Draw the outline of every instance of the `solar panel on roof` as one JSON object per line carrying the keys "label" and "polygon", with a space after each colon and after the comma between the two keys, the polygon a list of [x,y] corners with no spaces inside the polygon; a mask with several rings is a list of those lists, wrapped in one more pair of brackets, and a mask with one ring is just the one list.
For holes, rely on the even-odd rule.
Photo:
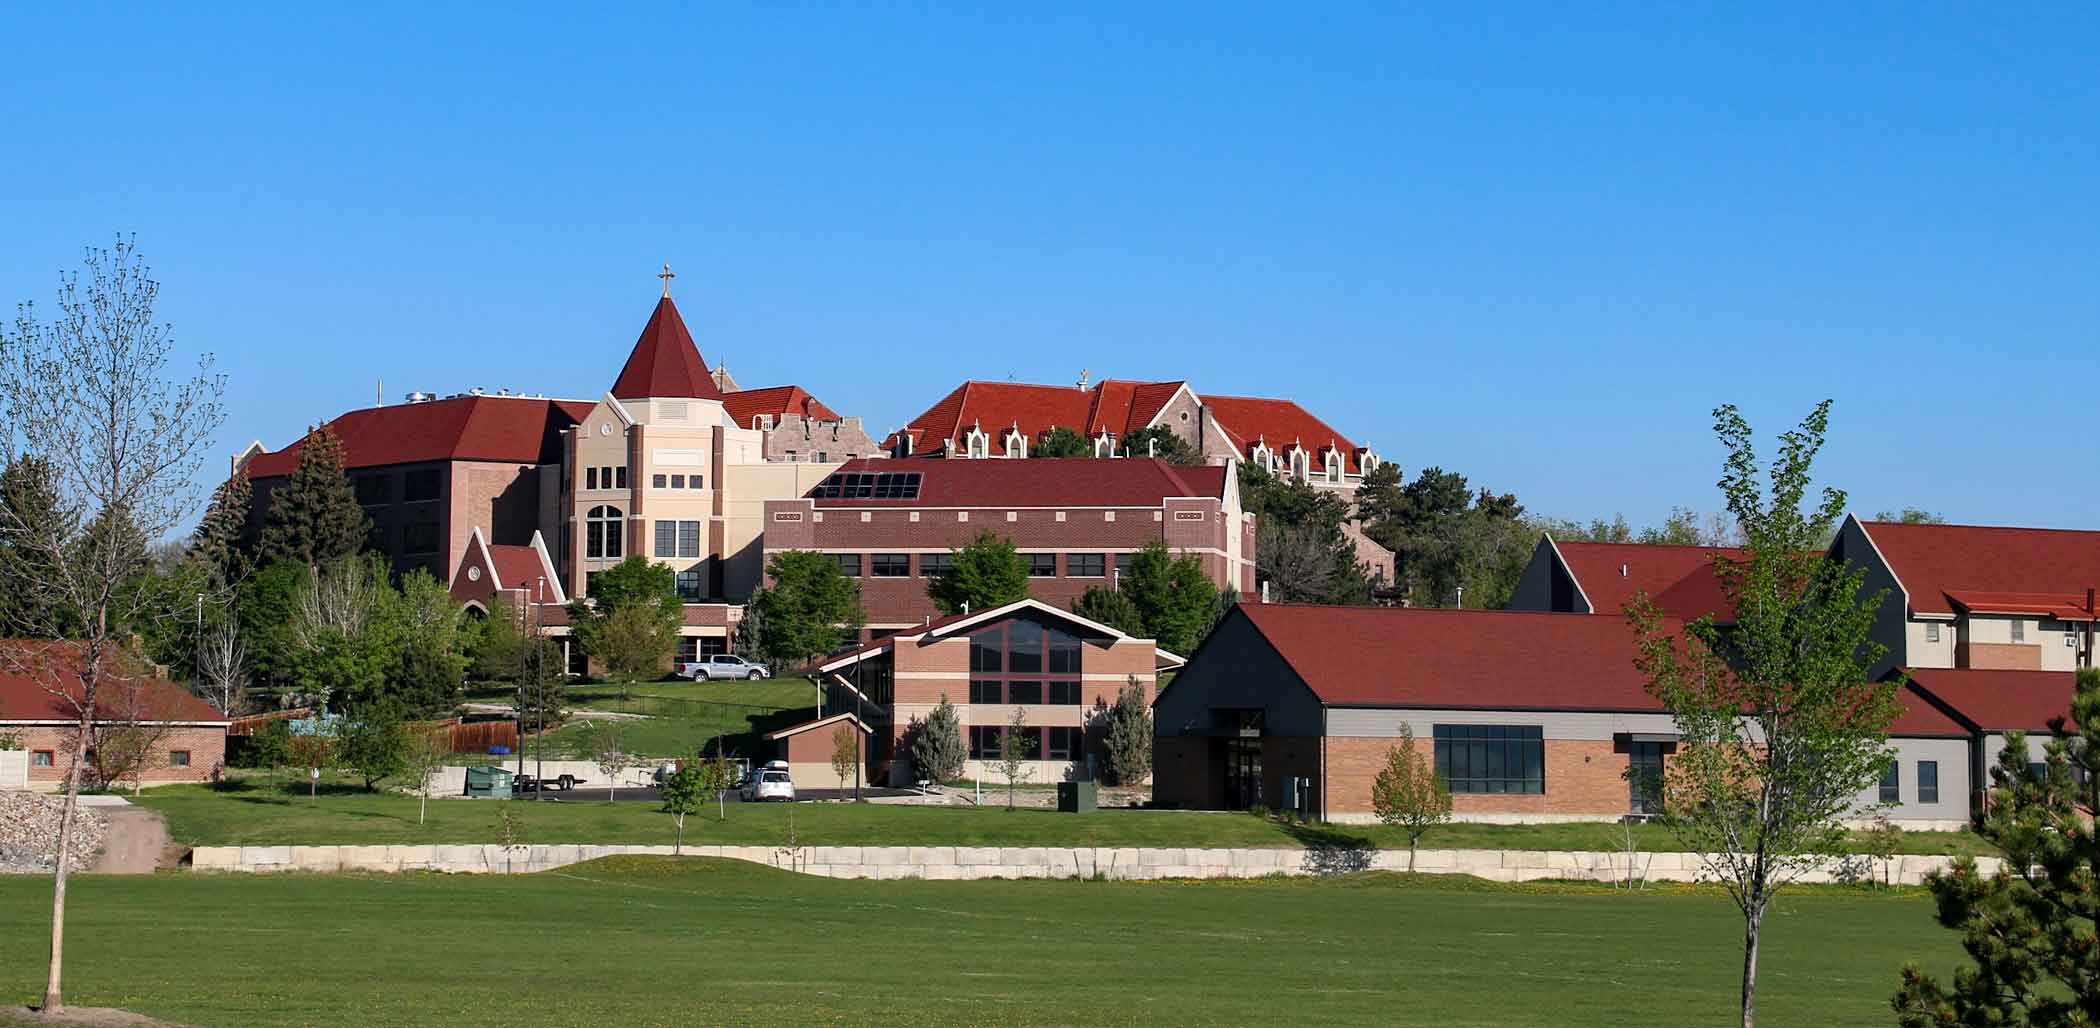
{"label": "solar panel on roof", "polygon": [[922,475],[917,472],[838,472],[829,476],[811,492],[812,499],[860,499],[913,500],[918,498]]}

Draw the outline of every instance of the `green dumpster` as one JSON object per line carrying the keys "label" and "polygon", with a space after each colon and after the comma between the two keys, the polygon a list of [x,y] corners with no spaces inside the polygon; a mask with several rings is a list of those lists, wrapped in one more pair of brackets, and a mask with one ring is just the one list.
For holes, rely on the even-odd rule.
{"label": "green dumpster", "polygon": [[1063,812],[1091,812],[1097,810],[1097,787],[1094,781],[1058,782],[1058,811]]}
{"label": "green dumpster", "polygon": [[467,767],[466,772],[466,796],[509,799],[512,795],[512,772],[501,767],[481,765]]}

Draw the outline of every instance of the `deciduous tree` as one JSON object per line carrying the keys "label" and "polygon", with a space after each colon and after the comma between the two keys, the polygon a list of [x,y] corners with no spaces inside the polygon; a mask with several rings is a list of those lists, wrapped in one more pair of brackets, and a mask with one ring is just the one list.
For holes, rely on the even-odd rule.
{"label": "deciduous tree", "polygon": [[195,510],[195,479],[210,440],[222,421],[223,379],[212,373],[208,356],[189,374],[171,373],[172,337],[153,315],[158,288],[128,239],[107,250],[89,249],[81,273],[61,277],[55,320],[41,323],[32,304],[22,304],[12,329],[0,331],[0,394],[10,431],[0,434],[0,465],[34,463],[48,467],[54,517],[31,517],[12,504],[0,503],[0,536],[12,551],[26,556],[28,602],[9,612],[8,633],[33,638],[73,637],[75,646],[22,649],[13,671],[44,683],[78,728],[64,791],[53,882],[48,972],[42,1007],[46,1017],[64,1010],[62,983],[65,902],[84,753],[105,684],[124,673],[113,665],[136,621],[122,586],[147,565],[146,542],[165,536]]}
{"label": "deciduous tree", "polygon": [[580,600],[569,605],[573,634],[586,652],[619,681],[660,678],[676,646],[678,630],[683,618],[683,604],[676,588],[675,571],[635,554],[593,578],[588,603]]}
{"label": "deciduous tree", "polygon": [[1883,650],[1868,636],[1884,593],[1862,594],[1863,570],[1826,560],[1818,545],[1844,512],[1845,493],[1825,487],[1815,507],[1803,506],[1830,417],[1827,400],[1780,440],[1780,452],[1768,471],[1760,466],[1749,425],[1731,404],[1715,409],[1715,430],[1728,454],[1719,486],[1746,539],[1747,557],[1714,563],[1714,572],[1736,620],[1724,629],[1709,616],[1680,627],[1668,621],[1646,596],[1629,606],[1628,616],[1638,635],[1638,665],[1652,692],[1672,712],[1683,742],[1665,772],[1664,820],[1684,847],[1698,853],[1737,905],[1745,923],[1740,1012],[1744,1028],[1754,1024],[1759,949],[1767,910],[1774,892],[1843,851],[1856,795],[1879,780],[1889,761],[1885,730],[1898,711],[1894,682],[1876,682],[1867,675]]}
{"label": "deciduous tree", "polygon": [[606,780],[608,804],[614,802],[615,790],[621,775],[630,768],[636,766],[637,758],[627,752],[621,732],[615,723],[607,723],[596,731],[591,739],[595,767]]}
{"label": "deciduous tree", "polygon": [[773,584],[755,595],[750,606],[757,610],[760,620],[759,650],[770,660],[782,665],[799,667],[854,640],[865,620],[860,603],[860,584],[844,575],[831,555],[807,551],[785,551],[774,555],[768,562],[768,575]]}
{"label": "deciduous tree", "polygon": [[700,811],[709,792],[709,781],[702,764],[696,761],[688,761],[664,780],[659,790],[663,811],[672,815],[676,826],[676,835],[674,841],[674,856],[682,851],[683,829],[687,815]]}
{"label": "deciduous tree", "polygon": [[336,756],[339,763],[354,770],[362,780],[367,793],[377,791],[378,782],[401,775],[408,770],[409,734],[398,707],[391,704],[365,706],[357,715],[342,722],[338,730]]}
{"label": "deciduous tree", "polygon": [[1033,458],[1081,458],[1093,456],[1093,447],[1087,438],[1074,429],[1063,426],[1054,426],[1029,446],[1029,456]]}
{"label": "deciduous tree", "polygon": [[1128,457],[1153,457],[1179,466],[1196,466],[1205,463],[1203,456],[1194,446],[1165,426],[1153,426],[1135,430],[1117,442],[1118,450]]}
{"label": "deciduous tree", "polygon": [[832,733],[832,747],[830,757],[831,767],[843,787],[848,780],[853,781],[858,796],[858,778],[855,773],[860,757],[859,731],[850,724],[842,724]]}
{"label": "deciduous tree", "polygon": [[452,756],[451,734],[449,723],[408,725],[403,754],[403,767],[405,776],[414,782],[419,801],[418,825],[425,823],[427,815],[427,804],[437,776]]}
{"label": "deciduous tree", "polygon": [[1133,636],[1143,637],[1146,633],[1144,618],[1128,595],[1119,589],[1095,585],[1087,589],[1072,605],[1075,614]]}
{"label": "deciduous tree", "polygon": [[1193,651],[1211,621],[1217,591],[1208,578],[1199,559],[1194,554],[1172,555],[1163,541],[1153,540],[1132,557],[1130,572],[1119,579],[1118,588],[1127,594],[1140,615],[1145,635],[1155,640],[1161,648],[1184,655]]}
{"label": "deciduous tree", "polygon": [[1001,735],[995,769],[1008,783],[1007,810],[1014,810],[1018,782],[1030,777],[1036,748],[1036,734],[1027,724],[1025,708],[1017,705],[1013,709],[1011,716]]}
{"label": "deciduous tree", "polygon": [[930,578],[927,585],[927,594],[944,614],[957,614],[966,610],[981,611],[1021,600],[1028,596],[1029,566],[1010,540],[986,530],[964,547],[952,550],[952,568],[947,573]]}
{"label": "deciduous tree", "polygon": [[1389,749],[1384,764],[1373,781],[1372,808],[1381,822],[1398,827],[1407,835],[1409,848],[1408,871],[1414,872],[1419,840],[1428,830],[1450,821],[1453,805],[1448,785],[1416,746],[1411,726],[1403,723],[1399,742]]}

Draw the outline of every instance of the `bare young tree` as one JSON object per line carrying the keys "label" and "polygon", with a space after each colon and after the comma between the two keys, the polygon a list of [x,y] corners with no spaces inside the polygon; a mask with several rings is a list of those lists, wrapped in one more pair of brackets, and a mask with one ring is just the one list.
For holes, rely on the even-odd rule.
{"label": "bare young tree", "polygon": [[425,823],[427,816],[427,803],[436,778],[452,755],[452,736],[449,723],[429,724],[408,725],[404,760],[406,775],[414,781],[419,799],[419,825]]}
{"label": "bare young tree", "polygon": [[249,682],[246,651],[238,630],[237,621],[230,614],[209,626],[200,640],[198,659],[198,673],[199,685],[208,700],[224,714],[231,716],[242,703]]}
{"label": "bare young tree", "polygon": [[88,249],[82,270],[60,276],[54,321],[42,322],[32,304],[22,304],[11,329],[0,330],[0,396],[5,396],[7,429],[0,433],[0,459],[40,461],[51,469],[56,516],[26,520],[1,507],[0,528],[10,547],[34,556],[32,580],[13,584],[51,602],[34,604],[7,629],[32,639],[70,639],[70,645],[18,647],[10,651],[11,670],[37,679],[78,722],[62,807],[53,887],[48,976],[42,1006],[47,1015],[62,1010],[64,920],[70,849],[86,752],[107,685],[134,677],[116,658],[149,602],[123,585],[147,566],[151,541],[166,537],[195,509],[199,495],[196,477],[209,442],[223,420],[223,377],[213,373],[210,356],[200,357],[193,374],[173,370],[171,331],[153,318],[158,287],[127,238],[110,249]]}
{"label": "bare young tree", "polygon": [[294,640],[302,649],[318,648],[325,633],[333,632],[349,639],[359,638],[378,605],[379,595],[386,586],[366,560],[350,558],[336,561],[321,568],[307,587],[300,592],[291,625]]}
{"label": "bare young tree", "polygon": [[639,763],[638,758],[627,751],[622,734],[615,723],[607,723],[592,735],[593,764],[606,779],[608,804],[614,802],[615,792],[621,777],[626,771]]}

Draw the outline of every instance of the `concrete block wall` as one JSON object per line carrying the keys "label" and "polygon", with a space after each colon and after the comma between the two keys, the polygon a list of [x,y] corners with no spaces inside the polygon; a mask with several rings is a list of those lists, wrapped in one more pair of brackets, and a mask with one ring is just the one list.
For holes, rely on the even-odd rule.
{"label": "concrete block wall", "polygon": [[[1333,874],[1367,870],[1406,871],[1409,857],[1405,850],[1264,848],[1214,849],[1069,847],[799,847],[693,845],[683,848],[684,855],[737,860],[830,878],[957,880],[1044,878],[1101,878],[1123,880],[1237,878]],[[505,848],[492,845],[199,847],[193,852],[192,869],[201,872],[371,872],[520,873],[544,871],[612,855],[672,856],[673,846],[546,844]],[[1416,855],[1415,868],[1419,873],[1468,875],[1503,882],[1561,879],[1616,882],[1632,877],[1646,881],[1694,882],[1712,880],[1702,860],[1694,854],[1662,852],[1423,849]],[[1803,882],[1888,879],[1898,884],[1919,885],[1928,873],[1952,866],[1952,857],[1902,855],[1885,868],[1865,858],[1803,876]],[[1996,858],[1978,858],[1979,868],[1988,874],[2000,866]]]}

